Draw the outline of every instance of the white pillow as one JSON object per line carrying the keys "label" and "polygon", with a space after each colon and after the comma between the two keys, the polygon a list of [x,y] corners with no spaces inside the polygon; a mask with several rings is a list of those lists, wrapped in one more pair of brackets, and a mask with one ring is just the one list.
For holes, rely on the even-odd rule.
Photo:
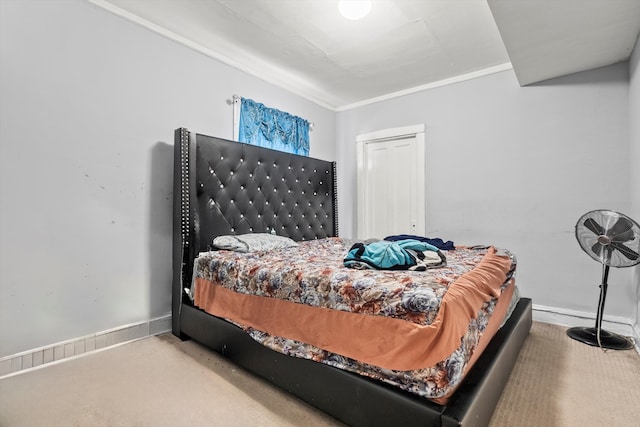
{"label": "white pillow", "polygon": [[265,251],[275,249],[298,246],[298,244],[290,238],[266,233],[251,233],[240,235],[224,235],[216,237],[213,241],[213,246],[219,249],[241,252],[246,252]]}

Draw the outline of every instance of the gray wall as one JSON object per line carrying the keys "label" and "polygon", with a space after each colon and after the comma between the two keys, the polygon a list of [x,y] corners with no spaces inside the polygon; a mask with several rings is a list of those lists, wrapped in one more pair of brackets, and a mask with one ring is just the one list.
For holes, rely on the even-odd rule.
{"label": "gray wall", "polygon": [[[598,297],[601,267],[581,250],[574,236],[574,224],[585,211],[601,208],[630,212],[629,75],[628,62],[520,88],[511,70],[338,113],[337,123],[337,160],[340,165],[355,165],[355,135],[386,128],[424,123],[427,155],[426,222],[428,235],[452,240],[457,244],[492,244],[512,249],[519,258],[518,281],[523,295],[533,298],[538,305],[595,313]],[[635,293],[630,268],[612,271],[606,314],[635,319]],[[353,167],[340,170],[339,183],[341,235],[356,234],[355,211],[356,177]]]}
{"label": "gray wall", "polygon": [[216,61],[81,0],[60,1],[0,1],[0,357],[135,322],[145,321],[170,313],[171,241],[173,129],[184,126],[201,133],[232,138],[232,108],[224,102],[236,93],[301,116],[316,124],[311,136],[311,156],[332,160],[334,156],[335,113]]}
{"label": "gray wall", "polygon": [[[630,126],[630,151],[631,187],[630,191],[632,204],[631,213],[636,221],[640,222],[640,46],[637,41],[629,63],[630,72],[629,108]],[[635,273],[634,278],[636,310],[635,323],[636,336],[640,336],[640,265],[635,268]]]}

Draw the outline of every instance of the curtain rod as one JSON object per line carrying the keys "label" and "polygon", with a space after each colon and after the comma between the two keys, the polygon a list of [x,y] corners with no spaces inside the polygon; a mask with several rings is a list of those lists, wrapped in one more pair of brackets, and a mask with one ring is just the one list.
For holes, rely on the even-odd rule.
{"label": "curtain rod", "polygon": [[[241,99],[240,95],[234,94],[232,96],[232,103],[234,104],[238,103]],[[309,129],[310,131],[313,130],[314,126],[314,123],[308,121],[309,125]]]}

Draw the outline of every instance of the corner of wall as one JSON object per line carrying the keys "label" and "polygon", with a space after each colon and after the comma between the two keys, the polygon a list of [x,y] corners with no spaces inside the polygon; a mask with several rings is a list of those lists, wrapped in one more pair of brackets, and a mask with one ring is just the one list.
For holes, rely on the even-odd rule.
{"label": "corner of wall", "polygon": [[[631,175],[630,195],[631,203],[631,215],[636,221],[640,221],[640,123],[632,118],[638,117],[640,113],[640,35],[639,35],[629,61],[629,73],[630,77],[629,92],[629,116],[630,160],[632,167],[630,167]],[[636,345],[640,352],[640,266],[636,266],[632,276],[635,284],[635,290],[634,294],[636,306],[636,312],[633,326],[635,334]]]}

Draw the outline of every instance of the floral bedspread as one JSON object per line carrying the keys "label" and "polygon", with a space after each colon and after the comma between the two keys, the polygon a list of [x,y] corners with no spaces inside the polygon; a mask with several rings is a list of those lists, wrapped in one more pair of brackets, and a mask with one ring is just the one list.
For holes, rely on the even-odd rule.
{"label": "floral bedspread", "polygon": [[[302,304],[364,314],[396,318],[428,326],[435,318],[448,287],[462,275],[474,269],[487,253],[488,247],[460,248],[446,253],[447,266],[422,272],[348,269],[343,266],[343,258],[355,241],[341,238],[330,238],[299,243],[298,247],[279,249],[266,252],[243,253],[228,251],[202,252],[195,261],[194,276],[219,284],[236,292],[282,299]],[[437,399],[450,395],[463,379],[465,368],[486,328],[498,300],[494,299],[484,304],[470,324],[457,349],[446,359],[431,367],[409,371],[398,371],[370,365],[293,340],[274,336],[240,324],[255,340],[280,353],[312,360],[380,380],[426,398]],[[502,289],[512,284],[516,265],[516,257],[505,251],[511,260],[511,268]]]}

